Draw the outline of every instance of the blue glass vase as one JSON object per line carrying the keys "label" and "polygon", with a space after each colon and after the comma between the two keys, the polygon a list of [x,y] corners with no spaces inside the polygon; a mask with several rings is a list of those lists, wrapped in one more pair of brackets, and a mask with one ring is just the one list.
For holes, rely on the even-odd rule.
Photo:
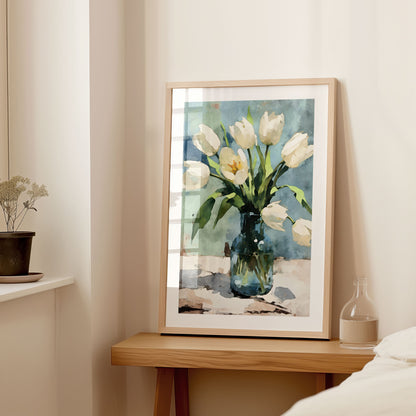
{"label": "blue glass vase", "polygon": [[271,289],[273,285],[273,267],[274,257],[271,240],[264,234],[264,223],[262,222],[260,214],[249,212],[240,214],[241,233],[233,240],[231,247],[231,279],[230,286],[234,294],[241,297],[247,297],[267,294]]}

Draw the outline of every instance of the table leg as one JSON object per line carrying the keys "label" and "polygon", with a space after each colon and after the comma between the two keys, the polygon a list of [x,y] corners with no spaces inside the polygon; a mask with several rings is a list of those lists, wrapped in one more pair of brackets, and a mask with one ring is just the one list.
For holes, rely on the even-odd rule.
{"label": "table leg", "polygon": [[176,416],[189,416],[189,401],[188,378],[188,369],[184,368],[176,368],[174,373],[175,395],[175,402]]}
{"label": "table leg", "polygon": [[332,388],[334,385],[334,381],[333,374],[329,373],[326,373],[326,389]]}
{"label": "table leg", "polygon": [[171,400],[173,383],[175,368],[157,368],[157,377],[155,398],[154,411],[154,416],[170,416]]}
{"label": "table leg", "polygon": [[318,393],[328,388],[332,387],[332,374],[326,373],[317,373],[316,376],[316,392]]}

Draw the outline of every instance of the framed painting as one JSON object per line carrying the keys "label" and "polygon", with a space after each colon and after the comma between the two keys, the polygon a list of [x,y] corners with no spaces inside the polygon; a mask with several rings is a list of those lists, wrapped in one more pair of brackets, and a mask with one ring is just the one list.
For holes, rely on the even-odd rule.
{"label": "framed painting", "polygon": [[330,338],[330,314],[334,177],[334,142],[336,79],[326,79],[312,79],[179,83],[167,84],[164,194],[163,207],[160,308],[160,333],[242,336],[317,338]]}

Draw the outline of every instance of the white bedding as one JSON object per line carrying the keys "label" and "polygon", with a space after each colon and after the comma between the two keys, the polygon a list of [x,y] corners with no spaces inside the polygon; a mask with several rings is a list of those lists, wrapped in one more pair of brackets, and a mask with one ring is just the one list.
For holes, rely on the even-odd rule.
{"label": "white bedding", "polygon": [[416,416],[416,326],[386,337],[375,349],[376,357],[359,372],[353,374],[340,385],[298,402],[282,416],[402,416]]}

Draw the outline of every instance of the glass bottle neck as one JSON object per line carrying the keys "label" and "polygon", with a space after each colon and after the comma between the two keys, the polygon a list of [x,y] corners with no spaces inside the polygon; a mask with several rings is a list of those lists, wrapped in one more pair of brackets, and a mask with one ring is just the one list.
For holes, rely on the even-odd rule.
{"label": "glass bottle neck", "polygon": [[367,296],[367,279],[365,278],[361,278],[363,279],[358,279],[354,282],[355,288],[355,295],[356,297]]}
{"label": "glass bottle neck", "polygon": [[246,213],[242,213],[240,219],[241,233],[246,234],[250,234],[254,232],[255,231],[260,231],[261,218],[260,214],[248,212]]}

